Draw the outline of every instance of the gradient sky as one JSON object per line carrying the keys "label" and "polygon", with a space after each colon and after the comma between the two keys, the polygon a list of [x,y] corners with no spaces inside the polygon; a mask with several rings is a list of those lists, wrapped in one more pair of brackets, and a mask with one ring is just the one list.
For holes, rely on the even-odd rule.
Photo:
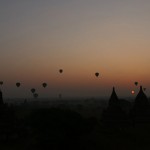
{"label": "gradient sky", "polygon": [[[100,96],[110,96],[112,88],[114,85],[119,96],[131,96],[131,90],[137,89],[134,84],[135,81],[147,88],[146,94],[149,96],[150,89],[150,9],[150,0],[43,0],[0,0],[0,80],[4,81],[3,89],[5,97],[31,97],[30,88],[35,87],[41,97],[48,96],[56,96],[60,93],[66,96]],[[22,86],[18,89],[14,86],[17,81],[21,82]],[[45,90],[41,87],[42,82],[47,82],[48,86]],[[100,74],[99,78],[95,78],[94,74],[97,70]],[[58,73],[60,68],[65,69],[62,74]]]}

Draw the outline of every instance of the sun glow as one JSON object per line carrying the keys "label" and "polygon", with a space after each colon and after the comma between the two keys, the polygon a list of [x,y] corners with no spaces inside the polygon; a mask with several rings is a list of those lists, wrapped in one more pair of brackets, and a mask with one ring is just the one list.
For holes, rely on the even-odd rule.
{"label": "sun glow", "polygon": [[135,94],[135,91],[133,90],[130,92],[133,94]]}

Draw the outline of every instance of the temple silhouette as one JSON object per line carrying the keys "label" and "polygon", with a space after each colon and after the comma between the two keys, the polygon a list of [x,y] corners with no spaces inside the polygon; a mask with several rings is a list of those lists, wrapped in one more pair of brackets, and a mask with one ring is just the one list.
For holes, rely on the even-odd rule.
{"label": "temple silhouette", "polygon": [[9,106],[5,103],[4,104],[3,98],[3,94],[1,90],[0,91],[0,142],[4,141],[8,141],[9,139],[13,139],[12,138],[16,133],[16,119],[15,117],[13,108]]}
{"label": "temple silhouette", "polygon": [[141,85],[140,88],[139,92],[136,97],[134,103],[133,107],[130,112],[130,116],[132,120],[132,122],[134,127],[137,126],[141,126],[142,124],[147,125],[145,124],[150,124],[150,107],[148,99],[146,95],[143,90],[142,86]]}
{"label": "temple silhouette", "polygon": [[122,109],[123,105],[122,107],[121,101],[118,97],[116,93],[114,86],[112,92],[112,93],[109,100],[108,105],[108,107],[103,111],[102,116],[102,122],[104,126],[115,127],[123,127],[134,126],[132,127],[139,126],[143,126],[150,125],[150,105],[147,97],[143,90],[142,86],[140,86],[140,89],[134,101],[132,108],[128,108],[131,110],[128,112]]}
{"label": "temple silhouette", "polygon": [[140,90],[135,99],[134,105],[134,109],[141,110],[145,110],[149,109],[149,104],[148,99],[146,95],[143,90],[142,86],[140,86]]}
{"label": "temple silhouette", "polygon": [[[26,105],[27,101],[19,105],[10,105],[6,103],[3,98],[3,94],[0,89],[0,144],[6,143],[6,146],[12,143],[15,145],[13,149],[19,145],[27,146],[26,149],[35,149],[39,150],[48,148],[49,149],[58,149],[62,148],[69,149],[80,149],[78,148],[87,149],[102,149],[106,147],[107,149],[111,149],[112,146],[119,144],[119,148],[121,149],[123,144],[127,141],[128,145],[126,146],[126,150],[132,144],[132,147],[136,149],[134,142],[132,143],[133,139],[138,140],[137,144],[142,144],[146,141],[149,136],[150,132],[150,106],[149,101],[141,85],[139,91],[133,102],[121,99],[117,95],[115,87],[112,88],[112,91],[106,107],[104,106],[101,110],[101,107],[92,108],[92,112],[87,106],[91,106],[91,103],[95,105],[102,101],[98,101],[93,102],[93,98],[90,102],[90,105],[86,105],[78,104],[75,108],[75,104],[72,109],[66,105],[60,105],[56,106],[50,105],[50,107],[36,106],[33,103]],[[92,116],[88,118],[84,116],[80,111],[84,113],[85,108],[89,111],[87,114]],[[92,114],[93,108],[98,111],[98,115]],[[148,144],[144,147],[150,146],[148,140]],[[141,143],[141,141],[144,136],[144,139]],[[29,142],[29,145],[25,144]],[[116,144],[115,142],[119,140]],[[72,147],[73,143],[75,145]],[[111,140],[109,139],[111,136]],[[91,142],[90,144],[89,139]]]}
{"label": "temple silhouette", "polygon": [[4,104],[3,99],[3,95],[1,89],[0,92],[0,105],[3,105]]}
{"label": "temple silhouette", "polygon": [[112,93],[109,100],[108,105],[108,107],[103,111],[102,116],[102,121],[104,126],[119,128],[123,126],[127,126],[125,125],[128,123],[128,119],[126,114],[125,111],[124,112],[120,105],[120,100],[119,100],[115,90],[115,87],[113,87]]}

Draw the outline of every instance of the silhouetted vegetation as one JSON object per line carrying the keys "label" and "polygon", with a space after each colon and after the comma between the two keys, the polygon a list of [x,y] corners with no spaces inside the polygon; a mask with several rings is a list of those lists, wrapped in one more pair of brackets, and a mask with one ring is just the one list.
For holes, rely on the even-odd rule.
{"label": "silhouetted vegetation", "polygon": [[17,150],[21,149],[25,150],[29,150],[54,149],[70,149],[74,150],[81,149],[89,150],[102,149],[108,149],[113,150],[120,149],[124,150],[129,149],[150,149],[149,139],[150,141],[150,110],[149,101],[147,97],[144,92],[142,87],[140,87],[140,90],[133,103],[123,99],[119,99],[114,88],[111,95],[107,105],[100,100],[96,100],[92,99],[83,101],[73,101],[69,100],[67,101],[63,100],[47,103],[44,106],[44,102],[38,103],[38,100],[36,103],[28,102],[26,99],[24,103],[19,105],[11,104],[6,104],[3,100],[3,96],[1,91],[0,93],[0,149],[5,150],[13,150],[13,149]]}

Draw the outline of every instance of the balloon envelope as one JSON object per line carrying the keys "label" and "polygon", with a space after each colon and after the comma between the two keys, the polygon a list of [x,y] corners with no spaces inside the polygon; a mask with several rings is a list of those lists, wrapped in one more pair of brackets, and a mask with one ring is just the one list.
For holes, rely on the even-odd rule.
{"label": "balloon envelope", "polygon": [[59,72],[62,73],[63,71],[63,69],[59,69]]}
{"label": "balloon envelope", "polygon": [[39,94],[35,93],[33,94],[34,98],[37,98],[39,96],[37,95]]}
{"label": "balloon envelope", "polygon": [[47,86],[47,83],[44,83],[42,84],[44,88]]}
{"label": "balloon envelope", "polygon": [[99,75],[98,71],[97,73],[96,71],[95,76],[98,77]]}
{"label": "balloon envelope", "polygon": [[20,85],[20,82],[17,82],[16,85],[18,87],[20,87],[21,83]]}
{"label": "balloon envelope", "polygon": [[35,93],[35,89],[33,87],[31,90],[32,93]]}
{"label": "balloon envelope", "polygon": [[62,94],[59,94],[59,98],[61,99],[62,98]]}

